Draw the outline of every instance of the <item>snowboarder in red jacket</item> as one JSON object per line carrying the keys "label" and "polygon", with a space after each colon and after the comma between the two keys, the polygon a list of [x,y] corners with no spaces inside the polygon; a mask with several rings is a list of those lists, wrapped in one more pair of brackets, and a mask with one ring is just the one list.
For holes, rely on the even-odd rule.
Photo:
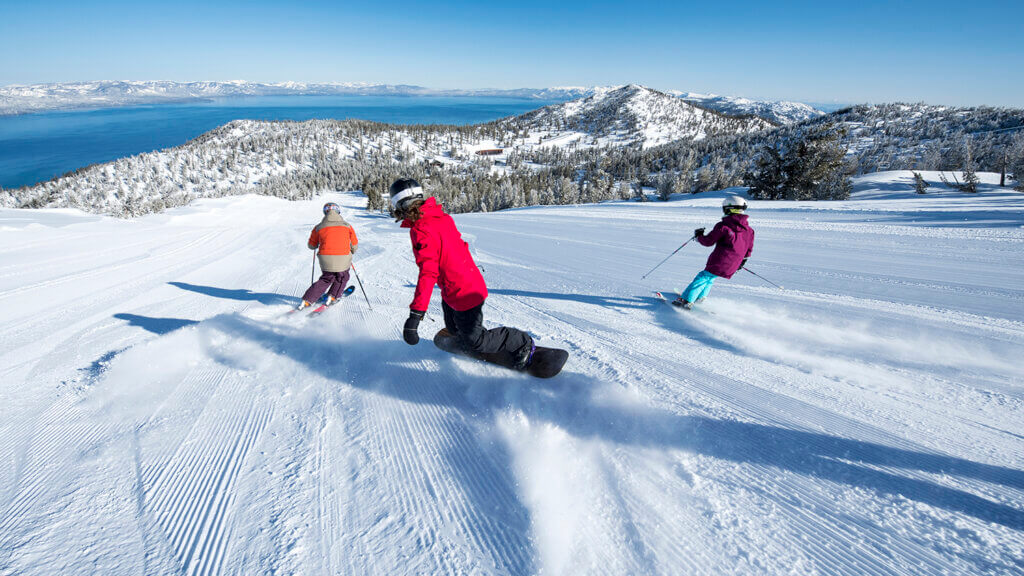
{"label": "snowboarder in red jacket", "polygon": [[403,339],[412,346],[419,342],[418,325],[426,313],[435,283],[440,286],[445,325],[449,333],[456,336],[461,347],[477,355],[485,355],[500,365],[519,370],[526,370],[536,348],[530,335],[518,329],[507,327],[484,329],[482,308],[488,294],[485,282],[452,218],[446,214],[434,197],[424,198],[423,190],[415,180],[402,177],[390,186],[391,203],[396,217],[404,228],[409,228],[412,247],[419,272],[415,293],[403,331]]}
{"label": "snowboarder in red jacket", "polygon": [[716,246],[708,259],[705,269],[699,273],[673,304],[690,310],[694,303],[703,301],[709,292],[715,279],[719,277],[730,278],[745,265],[752,252],[754,241],[754,231],[748,224],[748,216],[743,213],[747,208],[747,202],[740,196],[729,196],[723,202],[723,211],[725,215],[709,234],[704,234],[704,228],[695,229],[694,234],[699,243],[705,246]]}

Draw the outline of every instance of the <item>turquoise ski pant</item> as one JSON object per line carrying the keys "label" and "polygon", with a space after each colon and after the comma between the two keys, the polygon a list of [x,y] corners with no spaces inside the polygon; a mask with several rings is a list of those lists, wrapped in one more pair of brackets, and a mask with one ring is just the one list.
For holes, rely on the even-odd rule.
{"label": "turquoise ski pant", "polygon": [[700,272],[683,292],[682,295],[683,299],[692,303],[707,296],[717,276],[705,270]]}

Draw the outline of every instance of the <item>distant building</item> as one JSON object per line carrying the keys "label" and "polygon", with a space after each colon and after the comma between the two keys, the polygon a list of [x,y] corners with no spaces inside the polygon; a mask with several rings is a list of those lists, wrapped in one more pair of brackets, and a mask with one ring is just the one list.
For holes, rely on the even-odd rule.
{"label": "distant building", "polygon": [[487,156],[494,155],[499,155],[504,153],[503,149],[484,149],[476,151],[477,155]]}

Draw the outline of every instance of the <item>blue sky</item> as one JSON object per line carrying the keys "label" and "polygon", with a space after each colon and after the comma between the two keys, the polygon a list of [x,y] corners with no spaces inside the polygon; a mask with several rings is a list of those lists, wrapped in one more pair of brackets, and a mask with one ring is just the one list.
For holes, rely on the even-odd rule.
{"label": "blue sky", "polygon": [[425,3],[391,0],[387,2],[202,2],[187,0],[166,3],[0,0],[0,85],[107,79],[157,80],[352,81],[413,84],[437,88],[504,88],[637,83],[657,88],[815,102],[921,101],[961,105],[1003,105],[1024,107],[1024,42],[1019,39],[1024,2],[763,2],[740,0],[721,2],[492,1]]}

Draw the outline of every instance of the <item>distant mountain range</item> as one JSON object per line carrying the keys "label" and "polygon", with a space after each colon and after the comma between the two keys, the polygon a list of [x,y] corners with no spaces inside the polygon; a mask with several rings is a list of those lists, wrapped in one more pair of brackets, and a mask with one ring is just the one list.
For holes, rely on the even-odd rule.
{"label": "distant mountain range", "polygon": [[[431,89],[413,85],[353,83],[303,83],[299,82],[259,83],[242,81],[214,82],[128,81],[97,81],[89,82],[0,86],[0,116],[65,109],[116,107],[145,104],[173,103],[228,97],[292,95],[413,96],[456,96],[501,97],[568,101],[602,94],[622,87],[570,87],[503,89]],[[772,102],[674,91],[668,93],[705,108],[729,115],[757,115],[779,125],[815,117],[823,113],[805,104],[793,102]]]}
{"label": "distant mountain range", "polygon": [[750,100],[746,98],[671,91],[670,93],[688,102],[729,115],[755,115],[766,119],[776,124],[789,124],[817,117],[826,113],[807,104],[796,102],[774,102]]}
{"label": "distant mountain range", "polygon": [[135,216],[185,204],[199,198],[252,193],[304,199],[324,190],[363,190],[386,194],[387,184],[400,174],[429,181],[436,194],[445,194],[445,207],[456,212],[501,209],[525,205],[591,202],[636,196],[639,190],[667,184],[677,191],[717,190],[739,185],[764,149],[785,149],[817,125],[833,125],[841,129],[839,145],[846,149],[851,171],[859,173],[898,169],[959,170],[969,138],[973,161],[980,170],[990,170],[1006,159],[1016,134],[1024,128],[1024,110],[989,108],[953,108],[915,104],[857,106],[782,126],[755,115],[731,115],[711,109],[709,103],[742,107],[750,103],[697,95],[676,95],[635,85],[594,89],[585,97],[549,105],[525,114],[481,124],[463,126],[386,124],[353,119],[298,122],[233,121],[180,146],[86,167],[31,187],[0,191],[0,207],[74,207],[91,212]]}

